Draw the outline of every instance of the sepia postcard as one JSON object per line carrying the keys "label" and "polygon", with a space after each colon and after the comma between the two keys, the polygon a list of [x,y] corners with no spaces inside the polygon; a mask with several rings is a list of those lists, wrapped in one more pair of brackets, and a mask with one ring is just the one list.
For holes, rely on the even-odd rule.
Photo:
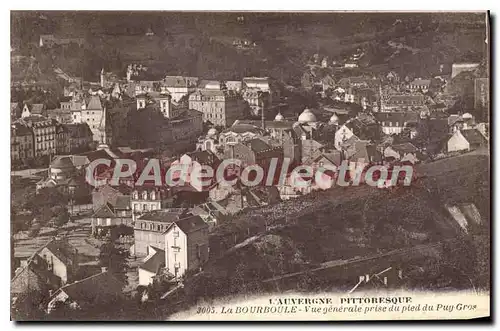
{"label": "sepia postcard", "polygon": [[11,11],[10,139],[11,177],[11,321],[326,321],[490,319],[491,222],[490,183],[490,12],[324,12]]}

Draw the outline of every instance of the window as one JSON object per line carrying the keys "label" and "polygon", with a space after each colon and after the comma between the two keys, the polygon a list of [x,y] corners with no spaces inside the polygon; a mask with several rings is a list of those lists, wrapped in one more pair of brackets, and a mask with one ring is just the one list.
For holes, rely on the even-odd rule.
{"label": "window", "polygon": [[178,238],[179,236],[179,231],[178,230],[174,230],[173,232],[173,236],[174,238]]}
{"label": "window", "polygon": [[172,246],[172,249],[174,253],[179,253],[180,251],[180,247],[176,246]]}

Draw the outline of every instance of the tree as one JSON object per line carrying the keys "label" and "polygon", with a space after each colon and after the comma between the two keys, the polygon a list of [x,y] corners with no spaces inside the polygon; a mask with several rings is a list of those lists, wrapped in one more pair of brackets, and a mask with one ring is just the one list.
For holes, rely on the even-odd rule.
{"label": "tree", "polygon": [[99,260],[99,266],[107,268],[108,272],[112,273],[114,277],[122,283],[123,287],[125,287],[127,283],[127,278],[126,273],[128,265],[126,260],[128,256],[128,251],[117,247],[110,241],[109,241],[101,245],[100,249]]}

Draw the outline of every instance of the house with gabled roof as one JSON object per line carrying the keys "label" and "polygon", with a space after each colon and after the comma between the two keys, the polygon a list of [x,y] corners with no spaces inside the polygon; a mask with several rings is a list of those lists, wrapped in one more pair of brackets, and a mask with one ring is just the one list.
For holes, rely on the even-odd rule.
{"label": "house with gabled roof", "polygon": [[[15,306],[21,298],[25,298],[27,296],[31,296],[30,300],[34,302],[38,301],[42,304],[44,297],[52,291],[58,289],[61,285],[61,278],[55,275],[48,267],[46,261],[35,252],[29,259],[21,263],[21,267],[16,270],[14,276],[11,281],[11,295],[12,305]],[[37,296],[37,298],[32,298],[33,294]]]}
{"label": "house with gabled roof", "polygon": [[37,103],[31,104],[25,103],[21,114],[21,118],[25,118],[29,117],[33,115],[46,116],[48,115],[44,104]]}
{"label": "house with gabled roof", "polygon": [[389,146],[384,149],[384,158],[392,158],[395,160],[403,162],[409,162],[413,164],[417,163],[420,158],[420,154],[416,146],[409,142],[405,142],[407,143],[396,144]]}
{"label": "house with gabled roof", "polygon": [[144,259],[142,263],[138,266],[139,284],[141,286],[147,286],[151,284],[156,276],[160,273],[163,268],[165,268],[165,260],[166,262],[165,254],[165,250],[150,245],[148,248],[148,255]]}
{"label": "house with gabled roof", "polygon": [[454,133],[449,139],[447,143],[447,152],[462,151],[471,151],[483,146],[487,146],[488,142],[486,138],[476,129],[469,129],[465,130],[459,130]]}
{"label": "house with gabled roof", "polygon": [[78,250],[69,243],[66,238],[53,238],[51,241],[38,250],[36,254],[42,258],[47,265],[47,270],[60,278],[62,285],[75,281],[79,267],[78,254]]}
{"label": "house with gabled roof", "polygon": [[85,309],[101,307],[104,309],[111,305],[121,303],[125,298],[122,289],[123,284],[118,280],[107,270],[97,274],[81,280],[68,284],[58,289],[50,298],[47,308],[49,314],[61,303],[75,309]]}
{"label": "house with gabled roof", "polygon": [[133,223],[132,219],[131,200],[131,196],[122,195],[118,195],[99,207],[92,216],[91,220],[92,232],[93,235],[100,235],[103,230],[111,231],[118,226],[122,225],[132,227]]}
{"label": "house with gabled roof", "polygon": [[187,271],[199,269],[208,259],[209,253],[208,230],[208,225],[204,222],[200,216],[191,215],[175,221],[170,224],[164,232],[165,244],[165,260],[166,270],[176,278],[182,277]]}

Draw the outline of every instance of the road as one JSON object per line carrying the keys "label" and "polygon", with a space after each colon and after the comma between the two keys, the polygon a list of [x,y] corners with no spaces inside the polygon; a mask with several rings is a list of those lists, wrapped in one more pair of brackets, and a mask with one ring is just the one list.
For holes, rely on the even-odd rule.
{"label": "road", "polygon": [[43,172],[48,170],[48,168],[35,168],[31,169],[27,169],[14,171],[11,171],[11,176],[17,176],[27,178],[35,177],[39,177],[44,174],[43,173]]}

